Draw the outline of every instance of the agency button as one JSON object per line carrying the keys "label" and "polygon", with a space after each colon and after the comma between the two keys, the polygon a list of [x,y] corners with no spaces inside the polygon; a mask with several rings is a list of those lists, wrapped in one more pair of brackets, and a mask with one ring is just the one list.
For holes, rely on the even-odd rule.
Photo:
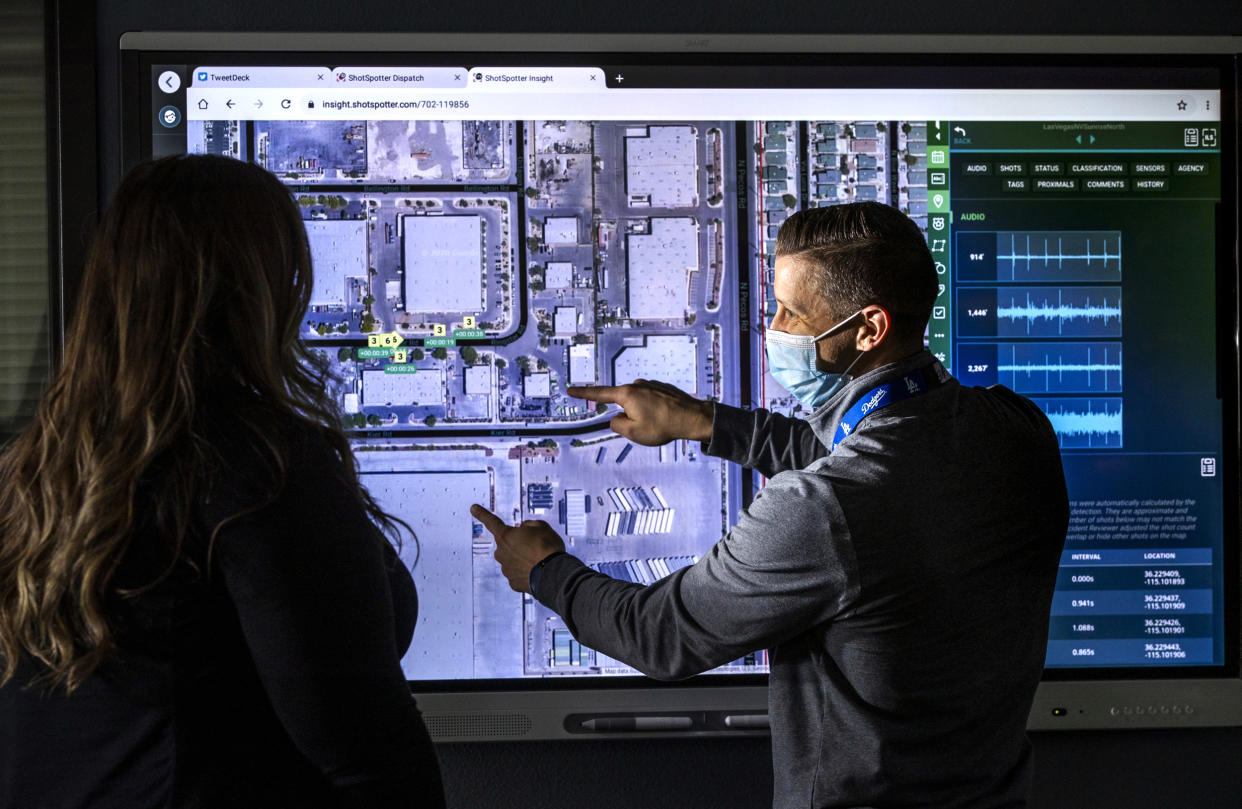
{"label": "agency button", "polygon": [[1175,173],[1181,175],[1204,175],[1208,174],[1208,164],[1204,162],[1177,162],[1175,165]]}

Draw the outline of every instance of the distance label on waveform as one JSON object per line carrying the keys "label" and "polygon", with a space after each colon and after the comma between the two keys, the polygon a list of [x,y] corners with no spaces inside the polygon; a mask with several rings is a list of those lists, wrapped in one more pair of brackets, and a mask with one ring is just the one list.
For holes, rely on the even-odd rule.
{"label": "distance label on waveform", "polygon": [[1123,408],[1122,399],[1118,397],[1103,398],[1093,397],[1036,398],[1031,399],[1048,417],[1062,449],[1120,449],[1123,444]]}
{"label": "distance label on waveform", "polygon": [[960,343],[957,348],[956,376],[962,384],[986,386],[1000,383],[1022,394],[1105,393],[1122,393],[1122,344],[1118,342],[1050,342],[988,343]]}
{"label": "distance label on waveform", "polygon": [[1121,287],[1065,287],[962,288],[957,291],[956,326],[959,337],[994,337],[1117,338],[1122,336]]}
{"label": "distance label on waveform", "polygon": [[1027,283],[1050,282],[1093,282],[1116,283],[1121,282],[1122,252],[1120,231],[991,231],[985,232],[961,232],[956,235],[956,256],[954,264],[958,280],[964,282],[1010,282]]}

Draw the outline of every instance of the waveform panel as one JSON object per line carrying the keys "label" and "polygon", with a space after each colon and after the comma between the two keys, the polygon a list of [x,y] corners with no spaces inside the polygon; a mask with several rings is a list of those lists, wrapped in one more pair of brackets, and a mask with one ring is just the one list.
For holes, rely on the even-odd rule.
{"label": "waveform panel", "polygon": [[1118,397],[1102,398],[1082,398],[1065,397],[1061,398],[1032,398],[1033,402],[1043,410],[1048,417],[1062,449],[1114,449],[1121,448],[1123,443],[1123,412],[1122,399]]}
{"label": "waveform panel", "polygon": [[1026,394],[1055,393],[1120,393],[1122,389],[1122,345],[1118,342],[1029,342],[1025,343],[960,343],[957,348],[956,375],[963,384],[980,385],[1002,384],[1018,392]]}
{"label": "waveform panel", "polygon": [[957,293],[956,327],[959,337],[1020,337],[1115,338],[1121,336],[1121,287],[1058,287],[958,288]]}
{"label": "waveform panel", "polygon": [[1120,282],[1122,265],[1121,231],[989,231],[985,232],[959,232],[956,236],[955,266],[959,282]]}

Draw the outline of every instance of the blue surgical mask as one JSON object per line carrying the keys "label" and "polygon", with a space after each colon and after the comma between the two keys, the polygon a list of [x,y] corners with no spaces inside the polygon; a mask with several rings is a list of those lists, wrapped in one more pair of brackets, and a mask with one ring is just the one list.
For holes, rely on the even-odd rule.
{"label": "blue surgical mask", "polygon": [[765,331],[765,348],[771,374],[776,381],[811,411],[816,410],[852,379],[849,372],[862,357],[863,352],[841,373],[831,373],[820,371],[817,367],[817,342],[838,332],[860,314],[860,310],[817,336],[795,335],[771,329]]}

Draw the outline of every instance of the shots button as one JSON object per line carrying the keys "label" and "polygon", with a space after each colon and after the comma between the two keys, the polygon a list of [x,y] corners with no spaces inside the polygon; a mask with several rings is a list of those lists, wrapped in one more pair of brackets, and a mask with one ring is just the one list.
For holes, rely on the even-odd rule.
{"label": "shots button", "polygon": [[1005,176],[1023,175],[1027,174],[1027,167],[1025,163],[1019,162],[1001,162],[996,165],[996,172],[998,175]]}

